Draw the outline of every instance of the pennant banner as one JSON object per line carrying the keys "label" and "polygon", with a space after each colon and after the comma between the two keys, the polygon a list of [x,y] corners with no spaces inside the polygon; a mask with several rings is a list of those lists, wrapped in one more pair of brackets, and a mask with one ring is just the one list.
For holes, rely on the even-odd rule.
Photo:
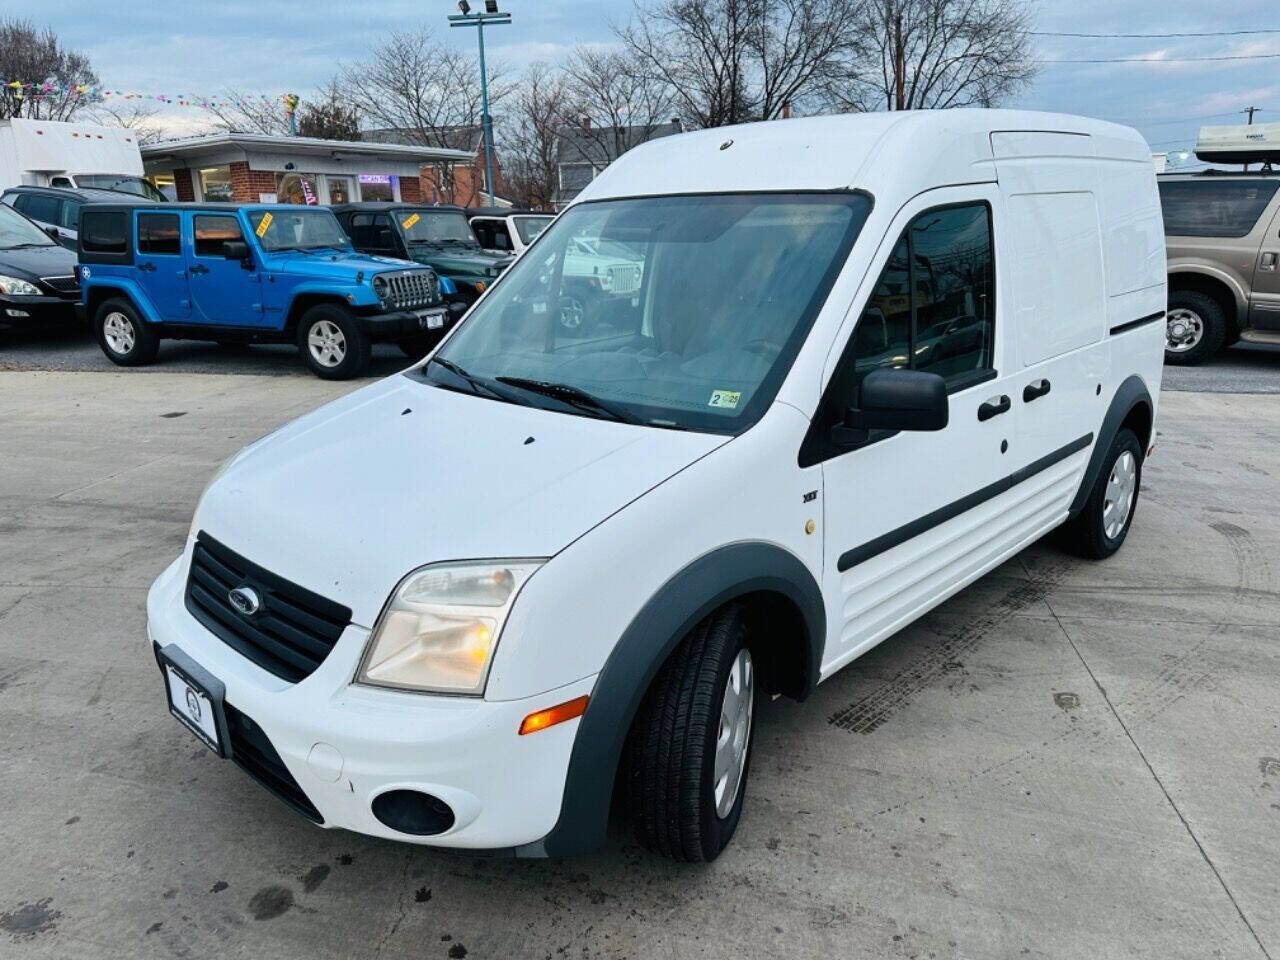
{"label": "pennant banner", "polygon": [[296,109],[299,99],[295,94],[267,95],[254,95],[245,97],[203,96],[180,93],[144,93],[114,89],[99,85],[62,85],[46,82],[0,81],[0,87],[16,99],[42,99],[49,97],[80,99],[97,102],[112,99],[146,101],[168,105],[213,109],[221,106],[262,107],[282,103],[290,114]]}

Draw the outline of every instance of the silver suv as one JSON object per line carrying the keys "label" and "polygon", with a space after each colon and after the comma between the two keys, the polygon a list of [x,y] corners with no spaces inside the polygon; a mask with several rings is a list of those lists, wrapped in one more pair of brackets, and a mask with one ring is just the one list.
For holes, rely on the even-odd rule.
{"label": "silver suv", "polygon": [[1163,211],[1169,278],[1165,360],[1174,364],[1193,364],[1207,361],[1223,347],[1239,341],[1280,344],[1280,271],[1276,268],[1280,250],[1280,173],[1233,173],[1211,170],[1200,173],[1160,175],[1158,185]]}

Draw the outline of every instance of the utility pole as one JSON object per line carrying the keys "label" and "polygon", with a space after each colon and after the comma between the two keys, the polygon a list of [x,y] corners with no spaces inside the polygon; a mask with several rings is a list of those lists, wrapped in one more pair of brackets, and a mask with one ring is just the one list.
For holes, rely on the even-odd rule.
{"label": "utility pole", "polygon": [[896,104],[895,109],[900,111],[905,109],[904,85],[904,52],[902,38],[902,16],[900,11],[895,13],[894,32],[894,59]]}
{"label": "utility pole", "polygon": [[1255,106],[1250,106],[1242,110],[1241,113],[1246,113],[1248,117],[1247,124],[1252,125],[1255,112],[1261,109]]}
{"label": "utility pole", "polygon": [[482,121],[486,166],[486,183],[488,190],[490,206],[495,206],[493,171],[493,151],[492,130],[488,99],[483,30],[486,23],[493,26],[511,24],[511,14],[498,12],[497,0],[485,0],[485,12],[471,13],[468,0],[457,0],[460,14],[447,17],[450,27],[476,27],[478,34],[482,103]]}

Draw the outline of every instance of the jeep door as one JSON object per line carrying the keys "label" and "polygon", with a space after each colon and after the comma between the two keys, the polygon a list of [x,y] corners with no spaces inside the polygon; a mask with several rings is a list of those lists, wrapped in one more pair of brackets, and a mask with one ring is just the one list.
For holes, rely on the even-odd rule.
{"label": "jeep door", "polygon": [[[1012,542],[1012,525],[993,493],[1012,469],[1006,450],[1015,428],[1014,383],[1003,355],[1008,338],[997,317],[994,228],[1000,226],[997,195],[994,184],[937,189],[914,198],[898,213],[854,302],[859,314],[850,335],[833,349],[834,365],[799,461],[802,467],[822,462],[825,529],[823,585],[830,633],[824,673],[833,671],[977,576]],[[831,431],[855,402],[860,383],[869,372],[889,368],[923,370],[943,376],[949,393],[949,423],[935,432],[875,431],[855,446],[838,446]]]}
{"label": "jeep door", "polygon": [[192,314],[186,256],[183,252],[179,213],[171,211],[146,212],[136,211],[135,216],[135,268],[139,280],[152,304],[164,321],[186,320]]}
{"label": "jeep door", "polygon": [[191,294],[195,316],[199,322],[215,325],[263,327],[262,284],[256,261],[251,256],[249,260],[227,259],[224,253],[225,244],[232,241],[247,242],[239,220],[234,214],[208,213],[194,213],[190,217],[192,242],[188,257]]}

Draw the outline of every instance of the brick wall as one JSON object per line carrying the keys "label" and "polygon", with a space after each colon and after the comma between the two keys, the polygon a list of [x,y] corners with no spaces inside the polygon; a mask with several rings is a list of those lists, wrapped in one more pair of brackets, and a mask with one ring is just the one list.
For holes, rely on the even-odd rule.
{"label": "brick wall", "polygon": [[195,198],[191,169],[180,168],[172,170],[176,194],[176,199],[181,202],[192,202]]}
{"label": "brick wall", "polygon": [[275,195],[277,190],[275,172],[251,170],[246,162],[232,162],[230,166],[233,194],[233,199],[240,203],[257,203],[261,194],[268,193]]}
{"label": "brick wall", "polygon": [[402,202],[413,203],[421,203],[423,198],[422,186],[420,178],[405,177],[401,177],[399,183]]}
{"label": "brick wall", "polygon": [[[482,146],[473,160],[449,165],[429,165],[421,167],[419,179],[422,201],[428,203],[455,204],[466,207],[488,206],[488,191],[484,188],[485,176],[484,150]],[[494,177],[496,192],[501,196],[504,192],[501,165],[495,151],[494,162]],[[403,194],[405,180],[401,182]]]}

